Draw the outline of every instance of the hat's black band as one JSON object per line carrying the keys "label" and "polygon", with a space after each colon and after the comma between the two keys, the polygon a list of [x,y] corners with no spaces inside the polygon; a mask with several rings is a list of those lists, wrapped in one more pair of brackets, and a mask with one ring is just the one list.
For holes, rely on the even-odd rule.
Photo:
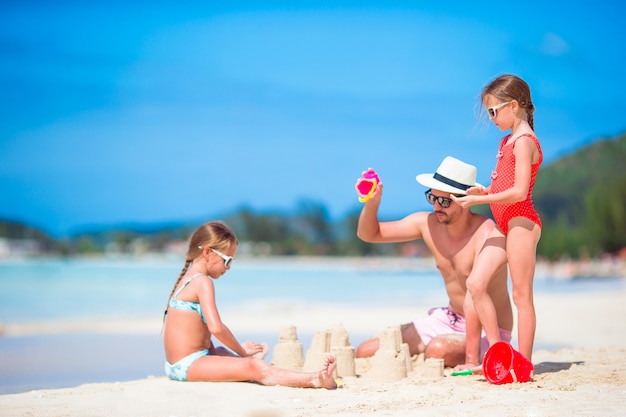
{"label": "hat's black band", "polygon": [[433,177],[435,179],[446,184],[454,187],[459,189],[466,190],[472,187],[471,185],[468,185],[457,182],[451,179],[441,175],[437,173],[435,173]]}

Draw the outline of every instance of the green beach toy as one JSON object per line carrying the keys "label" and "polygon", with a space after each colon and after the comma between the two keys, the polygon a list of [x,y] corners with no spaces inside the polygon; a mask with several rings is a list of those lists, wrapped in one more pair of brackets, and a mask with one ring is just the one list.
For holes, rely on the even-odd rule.
{"label": "green beach toy", "polygon": [[467,369],[463,370],[454,371],[449,375],[454,376],[469,376],[473,375],[473,373],[472,369]]}

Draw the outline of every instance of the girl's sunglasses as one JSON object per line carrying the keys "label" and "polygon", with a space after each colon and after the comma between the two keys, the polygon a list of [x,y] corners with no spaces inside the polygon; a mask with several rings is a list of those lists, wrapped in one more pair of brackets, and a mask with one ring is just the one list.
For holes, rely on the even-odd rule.
{"label": "girl's sunglasses", "polygon": [[490,107],[486,109],[490,119],[492,119],[496,117],[498,109],[507,105],[511,103],[513,101],[509,101],[507,102],[498,104],[494,106]]}
{"label": "girl's sunglasses", "polygon": [[215,249],[211,248],[210,248],[212,252],[216,253],[219,256],[223,259],[225,268],[226,267],[228,267],[234,259],[234,257],[226,255],[222,253]]}

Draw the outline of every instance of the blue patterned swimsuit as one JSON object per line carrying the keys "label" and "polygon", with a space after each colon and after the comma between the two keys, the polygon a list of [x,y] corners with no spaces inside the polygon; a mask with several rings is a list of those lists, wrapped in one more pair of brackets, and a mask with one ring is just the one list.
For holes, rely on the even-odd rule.
{"label": "blue patterned swimsuit", "polygon": [[[189,368],[200,357],[209,355],[208,349],[203,350],[191,353],[174,364],[170,364],[169,362],[165,361],[165,373],[170,379],[180,381],[186,381]],[[170,308],[182,310],[194,311],[198,313],[205,324],[206,322],[201,306],[199,302],[191,302],[177,299],[179,294],[192,280],[198,276],[202,276],[204,274],[199,273],[192,276],[175,292],[174,296],[170,299],[168,304]]]}

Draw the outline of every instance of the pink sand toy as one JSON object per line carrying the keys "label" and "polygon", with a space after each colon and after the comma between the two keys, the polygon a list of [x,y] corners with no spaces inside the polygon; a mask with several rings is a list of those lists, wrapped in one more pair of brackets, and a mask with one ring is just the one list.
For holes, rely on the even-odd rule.
{"label": "pink sand toy", "polygon": [[358,200],[363,203],[369,200],[372,195],[376,189],[378,184],[380,183],[380,179],[377,173],[374,170],[370,169],[364,173],[361,178],[359,178],[356,185],[356,189],[358,194]]}

